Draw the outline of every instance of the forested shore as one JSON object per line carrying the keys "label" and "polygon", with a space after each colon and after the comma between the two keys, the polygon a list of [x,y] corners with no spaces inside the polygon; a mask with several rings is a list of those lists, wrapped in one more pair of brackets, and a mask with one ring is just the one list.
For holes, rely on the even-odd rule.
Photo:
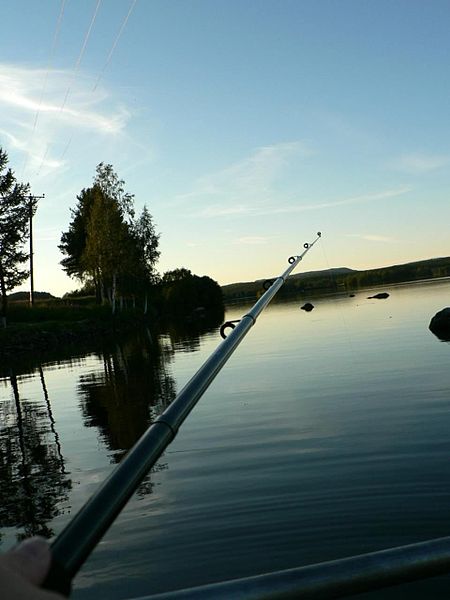
{"label": "forested shore", "polygon": [[[279,293],[279,297],[285,297],[291,295],[307,295],[311,293],[327,293],[339,291],[350,292],[366,287],[417,281],[428,279],[440,278],[450,276],[450,257],[431,259],[367,270],[358,271],[343,267],[311,272],[297,273],[288,278]],[[222,286],[222,292],[225,303],[240,300],[245,298],[252,299],[259,297],[264,291],[265,280],[257,280],[252,282],[242,282]]]}

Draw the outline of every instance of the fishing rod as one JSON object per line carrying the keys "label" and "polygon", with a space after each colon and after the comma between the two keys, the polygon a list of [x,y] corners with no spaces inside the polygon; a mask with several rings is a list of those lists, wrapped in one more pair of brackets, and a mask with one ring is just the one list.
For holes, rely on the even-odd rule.
{"label": "fishing rod", "polygon": [[[175,399],[150,426],[100,487],[55,539],[51,546],[53,559],[51,569],[42,587],[69,595],[73,578],[130,498],[148,472],[175,437],[179,428],[250,329],[255,323],[258,316],[270,302],[302,259],[320,238],[322,233],[318,232],[315,240],[311,243],[304,243],[302,254],[288,258],[289,266],[276,280],[267,280],[264,285],[266,291],[246,314],[238,321],[228,321],[221,327],[222,342],[187,383]],[[230,335],[225,335],[226,329],[231,329]]]}

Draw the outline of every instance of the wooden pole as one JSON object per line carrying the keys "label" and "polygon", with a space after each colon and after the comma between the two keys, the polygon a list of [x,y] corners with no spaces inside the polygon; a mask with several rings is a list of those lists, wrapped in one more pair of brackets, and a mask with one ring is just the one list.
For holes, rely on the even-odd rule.
{"label": "wooden pole", "polygon": [[30,307],[34,306],[34,274],[33,251],[33,233],[32,222],[34,209],[37,204],[37,200],[45,197],[44,195],[40,196],[33,196],[28,196],[29,204],[29,230],[30,234],[29,237],[30,259]]}

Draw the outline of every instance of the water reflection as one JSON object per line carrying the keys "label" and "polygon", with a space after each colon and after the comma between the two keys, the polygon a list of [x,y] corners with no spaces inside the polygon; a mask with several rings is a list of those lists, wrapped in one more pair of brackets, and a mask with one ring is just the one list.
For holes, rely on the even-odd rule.
{"label": "water reflection", "polygon": [[206,334],[217,330],[224,321],[224,311],[222,306],[211,312],[205,313],[201,313],[197,319],[188,318],[173,320],[163,325],[163,329],[166,339],[165,350],[187,352],[192,352],[197,351],[200,347],[200,337]]}
{"label": "water reflection", "polygon": [[[97,342],[97,347],[86,353],[83,347],[72,349],[73,355],[64,359],[52,355],[47,365],[30,355],[12,365],[3,364],[1,368],[0,423],[0,540],[11,528],[18,540],[33,535],[53,536],[53,519],[70,511],[69,501],[76,490],[67,469],[63,448],[68,446],[83,453],[86,437],[80,430],[76,434],[76,442],[71,438],[77,403],[81,412],[82,422],[87,429],[95,428],[102,443],[97,450],[102,455],[106,446],[109,460],[116,464],[142,435],[150,423],[176,396],[176,385],[170,370],[175,351],[182,346],[185,351],[195,351],[200,345],[200,335],[218,325],[217,317],[212,321],[204,318],[200,322],[164,326],[163,332],[154,333],[145,328],[126,337],[116,339],[113,344]],[[52,386],[47,386],[46,375],[60,373],[64,376],[72,370],[75,376],[75,390],[63,386],[56,420],[52,403]],[[73,453],[70,457],[75,482],[83,487],[81,474],[92,467],[90,463],[78,468]],[[137,491],[140,496],[149,494],[154,487],[148,476]],[[154,470],[166,469],[167,465],[160,461]],[[55,382],[61,383],[56,375]]]}
{"label": "water reflection", "polygon": [[9,381],[13,398],[0,404],[0,416],[3,426],[0,432],[0,527],[15,527],[17,531],[16,538],[20,539],[34,535],[50,536],[54,533],[48,523],[61,512],[72,485],[64,466],[64,461],[44,377],[44,371],[40,365],[39,370],[43,393],[44,402],[36,403],[20,396],[20,378],[11,370]]}
{"label": "water reflection", "polygon": [[[75,599],[126,598],[327,560],[445,535],[450,517],[450,475],[448,470],[450,413],[448,366],[448,349],[427,330],[431,316],[448,303],[449,283],[444,286],[396,287],[387,301],[368,300],[364,290],[354,297],[308,298],[317,308],[308,314],[298,308],[300,303],[281,303],[269,308],[211,388],[165,455],[171,470],[146,480],[138,493],[146,498],[132,500],[90,559],[75,585]],[[22,464],[21,442],[37,420],[27,424],[24,405],[38,406],[59,475],[70,466],[74,485],[69,498],[74,509],[82,505],[152,418],[175,394],[176,381],[183,381],[220,341],[200,337],[207,327],[190,333],[190,325],[164,327],[162,336],[143,332],[79,359],[61,362],[51,375],[49,366],[42,367],[50,404],[49,410],[37,366],[30,372],[40,400],[32,405],[27,397],[26,378],[16,374],[21,406],[18,412],[10,375],[0,389],[8,414],[2,420],[12,440],[2,438],[2,483],[9,476],[6,446],[12,443],[16,454],[16,479]],[[448,598],[448,585],[427,583],[414,597]],[[8,520],[2,515],[6,546],[12,525],[20,532],[25,506]],[[65,514],[60,520],[43,522],[56,531],[70,518]],[[226,319],[239,318],[248,308],[234,307]],[[180,353],[200,348],[197,357]],[[61,497],[53,502],[61,511],[64,503]],[[414,596],[400,591],[397,598]],[[384,590],[377,598],[390,598]]]}
{"label": "water reflection", "polygon": [[77,392],[79,396],[81,409],[85,426],[98,428],[102,440],[110,451],[113,462],[119,462],[126,451],[133,446],[146,429],[151,421],[173,400],[176,394],[174,381],[168,369],[168,360],[170,353],[164,352],[157,339],[154,340],[147,329],[138,334],[117,342],[113,348],[105,349],[99,357],[103,368],[80,376]]}
{"label": "water reflection", "polygon": [[65,461],[63,456],[60,442],[58,433],[56,430],[56,425],[55,420],[53,416],[51,405],[45,380],[44,373],[42,366],[43,365],[39,365],[38,369],[43,392],[44,397],[49,419],[51,431],[54,437],[56,450],[59,460],[61,467],[61,473],[66,475],[65,466]]}

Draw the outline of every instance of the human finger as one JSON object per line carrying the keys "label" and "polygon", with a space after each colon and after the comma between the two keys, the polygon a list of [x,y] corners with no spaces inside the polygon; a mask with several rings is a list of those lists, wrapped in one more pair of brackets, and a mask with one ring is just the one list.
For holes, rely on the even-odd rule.
{"label": "human finger", "polygon": [[22,577],[27,581],[35,585],[40,585],[44,580],[49,570],[51,563],[51,553],[50,548],[46,540],[40,537],[33,537],[22,542],[10,551],[1,556],[0,560],[2,564]]}

